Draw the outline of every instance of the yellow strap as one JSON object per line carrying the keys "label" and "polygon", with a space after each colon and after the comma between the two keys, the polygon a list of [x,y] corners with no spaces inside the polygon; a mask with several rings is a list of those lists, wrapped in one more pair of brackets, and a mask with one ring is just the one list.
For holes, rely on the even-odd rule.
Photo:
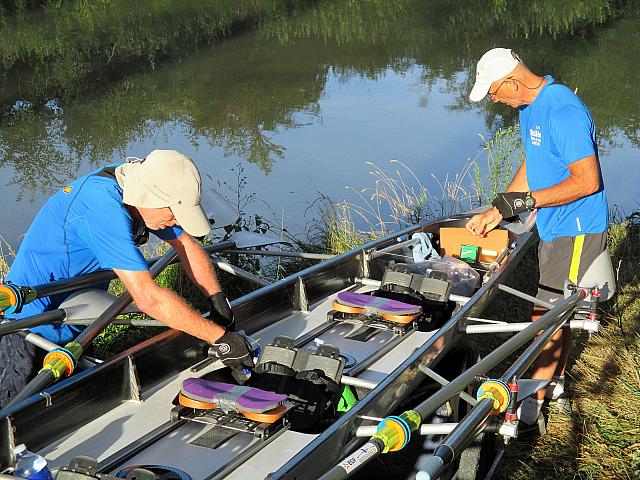
{"label": "yellow strap", "polygon": [[585,234],[582,234],[575,237],[574,245],[569,275],[569,280],[575,284],[577,284],[581,255],[584,242]]}

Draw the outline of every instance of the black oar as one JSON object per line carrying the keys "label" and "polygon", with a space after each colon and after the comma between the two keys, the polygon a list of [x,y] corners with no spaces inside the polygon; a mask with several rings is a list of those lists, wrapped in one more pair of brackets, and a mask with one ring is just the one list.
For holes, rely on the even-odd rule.
{"label": "black oar", "polygon": [[[127,290],[73,341],[68,343],[65,347],[51,352],[45,357],[44,366],[33,380],[21,390],[6,408],[10,407],[46,388],[61,378],[72,373],[76,363],[81,356],[84,350],[93,340],[111,321],[117,315],[128,306],[132,299],[131,295]],[[151,266],[150,273],[154,278],[177,257],[175,249],[170,249]],[[0,412],[0,417],[2,417],[5,409]]]}
{"label": "black oar", "polygon": [[[118,298],[105,290],[95,289],[85,289],[72,293],[57,309],[15,320],[10,320],[0,323],[0,336],[16,332],[22,330],[48,324],[70,323],[76,325],[89,325],[113,303]],[[131,310],[127,309],[124,313],[139,312],[134,308]]]}
{"label": "black oar", "polygon": [[[113,270],[101,270],[95,272],[32,287],[0,284],[0,312],[12,313],[10,309],[14,309],[38,298],[85,288],[117,278]],[[242,231],[232,234],[229,240],[202,247],[208,253],[214,253],[224,250],[236,248],[252,248],[280,243],[286,243],[279,239],[260,234]],[[150,266],[154,265],[160,257],[148,260]],[[170,263],[175,263],[179,259],[175,258]]]}

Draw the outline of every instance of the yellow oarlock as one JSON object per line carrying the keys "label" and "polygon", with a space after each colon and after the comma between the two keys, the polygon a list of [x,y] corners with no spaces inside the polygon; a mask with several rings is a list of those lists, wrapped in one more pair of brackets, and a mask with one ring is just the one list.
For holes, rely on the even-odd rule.
{"label": "yellow oarlock", "polygon": [[77,360],[82,354],[83,348],[78,342],[70,342],[63,348],[58,348],[51,351],[44,358],[42,372],[48,370],[53,374],[57,381],[61,378],[70,376],[75,369]]}
{"label": "yellow oarlock", "polygon": [[378,425],[378,431],[372,437],[380,440],[384,446],[382,453],[386,453],[390,451],[397,451],[403,448],[409,441],[411,436],[411,432],[418,429],[422,421],[420,414],[412,409],[403,413],[399,416],[389,416],[382,420]]}
{"label": "yellow oarlock", "polygon": [[476,397],[478,401],[487,398],[491,399],[493,403],[493,409],[492,414],[497,415],[503,413],[507,408],[511,399],[511,395],[507,384],[501,380],[486,380],[479,388]]}

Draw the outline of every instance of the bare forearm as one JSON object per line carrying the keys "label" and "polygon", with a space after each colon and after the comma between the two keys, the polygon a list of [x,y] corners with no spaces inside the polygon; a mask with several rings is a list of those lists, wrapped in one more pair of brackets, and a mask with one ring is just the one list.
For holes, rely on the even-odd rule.
{"label": "bare forearm", "polygon": [[532,192],[532,196],[536,199],[536,206],[543,207],[564,205],[597,192],[601,187],[600,172],[598,160],[595,156],[590,156],[575,162],[569,165],[570,176],[561,182],[550,187]]}
{"label": "bare forearm", "polygon": [[170,327],[184,332],[201,339],[210,343],[214,342],[224,334],[225,330],[213,322],[201,316],[182,299],[173,292],[169,290],[158,287],[158,290],[150,295],[150,299],[141,307],[139,306],[144,313],[160,321]]}
{"label": "bare forearm", "polygon": [[506,190],[508,192],[528,192],[529,190],[526,173],[526,159],[521,165],[513,178],[511,182]]}
{"label": "bare forearm", "polygon": [[203,249],[196,241],[185,233],[178,240],[170,242],[176,249],[187,274],[200,288],[206,295],[210,295],[222,291],[216,275],[207,253]]}
{"label": "bare forearm", "polygon": [[593,193],[591,190],[585,190],[583,185],[573,177],[569,177],[560,183],[548,188],[532,192],[532,196],[535,198],[537,207],[544,207],[565,205]]}

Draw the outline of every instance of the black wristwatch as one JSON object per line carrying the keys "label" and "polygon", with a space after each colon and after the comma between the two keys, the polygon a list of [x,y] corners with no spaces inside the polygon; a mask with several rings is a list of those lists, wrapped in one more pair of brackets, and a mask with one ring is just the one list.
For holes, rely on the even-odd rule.
{"label": "black wristwatch", "polygon": [[526,208],[530,211],[534,210],[536,205],[536,199],[532,196],[532,192],[530,191],[526,193],[525,201],[524,199]]}

